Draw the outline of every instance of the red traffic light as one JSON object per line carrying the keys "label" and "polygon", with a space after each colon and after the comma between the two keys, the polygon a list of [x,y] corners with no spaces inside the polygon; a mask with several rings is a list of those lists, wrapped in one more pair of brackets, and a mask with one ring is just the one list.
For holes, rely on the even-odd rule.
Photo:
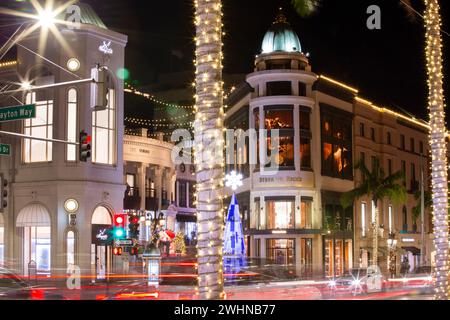
{"label": "red traffic light", "polygon": [[139,222],[139,217],[136,216],[132,216],[130,219],[130,223],[133,224],[138,224]]}
{"label": "red traffic light", "polygon": [[116,214],[114,217],[114,226],[117,227],[125,227],[126,220],[125,222],[125,220],[126,216],[123,214]]}

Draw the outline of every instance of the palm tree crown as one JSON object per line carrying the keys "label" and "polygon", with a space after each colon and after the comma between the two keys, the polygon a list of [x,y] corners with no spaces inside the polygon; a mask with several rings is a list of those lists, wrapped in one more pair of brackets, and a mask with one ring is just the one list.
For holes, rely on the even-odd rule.
{"label": "palm tree crown", "polygon": [[344,194],[341,198],[341,203],[344,208],[348,208],[358,199],[365,196],[369,196],[374,202],[376,207],[378,201],[388,197],[395,204],[405,203],[407,199],[407,191],[403,184],[397,182],[400,180],[404,181],[405,177],[404,172],[400,171],[388,176],[387,177],[384,170],[380,163],[379,158],[374,158],[373,167],[371,171],[369,171],[364,162],[361,161],[354,167],[361,172],[362,180],[358,187]]}

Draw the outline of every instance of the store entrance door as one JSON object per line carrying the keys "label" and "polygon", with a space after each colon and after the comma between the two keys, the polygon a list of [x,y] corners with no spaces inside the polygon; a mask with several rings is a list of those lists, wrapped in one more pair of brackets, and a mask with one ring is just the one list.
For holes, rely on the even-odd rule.
{"label": "store entrance door", "polygon": [[110,225],[92,225],[92,234],[91,255],[91,259],[92,273],[95,274],[95,280],[101,280],[99,281],[107,280],[107,277],[110,272],[111,268],[111,248],[108,244],[108,234],[111,227]]}

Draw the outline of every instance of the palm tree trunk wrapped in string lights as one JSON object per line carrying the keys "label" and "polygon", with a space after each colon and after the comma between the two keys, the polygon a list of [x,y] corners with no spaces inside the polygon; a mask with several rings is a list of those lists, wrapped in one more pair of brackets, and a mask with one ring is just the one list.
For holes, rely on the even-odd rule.
{"label": "palm tree trunk wrapped in string lights", "polygon": [[196,14],[195,18],[196,32],[196,119],[194,124],[195,134],[195,159],[197,178],[197,218],[198,234],[197,238],[198,262],[198,289],[199,298],[203,300],[216,300],[224,298],[222,258],[224,223],[223,214],[224,157],[223,150],[224,146],[223,127],[224,116],[222,70],[222,4],[220,0],[195,0]]}
{"label": "palm tree trunk wrapped in string lights", "polygon": [[431,130],[430,139],[432,158],[432,175],[434,242],[436,253],[434,274],[435,276],[435,300],[448,300],[449,290],[449,237],[447,167],[446,150],[446,144],[445,140],[447,132],[445,122],[443,85],[442,62],[441,18],[438,0],[425,0],[426,8],[425,14],[426,36],[427,45],[426,52],[428,75],[430,124]]}

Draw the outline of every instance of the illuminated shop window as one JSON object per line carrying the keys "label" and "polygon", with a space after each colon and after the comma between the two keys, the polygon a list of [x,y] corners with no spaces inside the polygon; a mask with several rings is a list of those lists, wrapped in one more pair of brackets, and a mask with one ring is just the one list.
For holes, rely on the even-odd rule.
{"label": "illuminated shop window", "polygon": [[322,141],[322,175],[349,180],[353,180],[352,147],[352,116],[336,108],[325,105],[321,105],[321,113],[322,119],[321,123]]}
{"label": "illuminated shop window", "polygon": [[[294,141],[295,133],[294,129],[293,108],[292,106],[278,106],[274,107],[265,107],[265,127],[268,131],[267,145],[268,157],[274,161],[275,161],[278,166],[283,169],[294,169],[295,165],[295,156]],[[273,133],[272,130],[279,130],[279,137],[272,137]],[[278,147],[278,155],[275,157],[277,145]],[[271,164],[266,165],[270,166]]]}
{"label": "illuminated shop window", "polygon": [[92,159],[93,163],[111,165],[115,165],[116,147],[116,111],[115,90],[109,90],[108,99],[108,105],[106,110],[93,112],[92,135]]}
{"label": "illuminated shop window", "polygon": [[301,202],[300,227],[302,229],[312,229],[312,208],[313,200],[311,199],[306,198],[302,198]]}
{"label": "illuminated shop window", "polygon": [[[24,120],[24,134],[36,137],[49,139],[53,139],[53,100],[41,101],[36,101],[36,93],[28,93],[26,96],[26,104],[36,104],[36,118]],[[23,142],[23,159],[24,163],[51,162],[52,160],[52,150],[53,144],[50,142],[36,140],[24,139]]]}
{"label": "illuminated shop window", "polygon": [[361,203],[361,230],[362,228],[361,235],[363,237],[367,236],[366,235],[367,228],[366,221],[367,204],[365,203]]}
{"label": "illuminated shop window", "polygon": [[[76,89],[73,88],[68,91],[67,99],[67,140],[71,142],[77,142],[77,134],[78,112],[78,94]],[[76,161],[76,145],[67,145],[66,148],[67,148],[66,161]]]}
{"label": "illuminated shop window", "polygon": [[313,273],[313,239],[309,238],[305,239],[301,239],[301,272],[302,276],[307,277],[312,277]]}
{"label": "illuminated shop window", "polygon": [[274,263],[280,265],[291,265],[295,264],[295,239],[268,239],[266,243],[267,249],[267,258]]}
{"label": "illuminated shop window", "polygon": [[268,228],[269,230],[284,229],[295,229],[295,201],[283,200],[276,200],[272,201],[266,201],[267,209],[267,216]]}

